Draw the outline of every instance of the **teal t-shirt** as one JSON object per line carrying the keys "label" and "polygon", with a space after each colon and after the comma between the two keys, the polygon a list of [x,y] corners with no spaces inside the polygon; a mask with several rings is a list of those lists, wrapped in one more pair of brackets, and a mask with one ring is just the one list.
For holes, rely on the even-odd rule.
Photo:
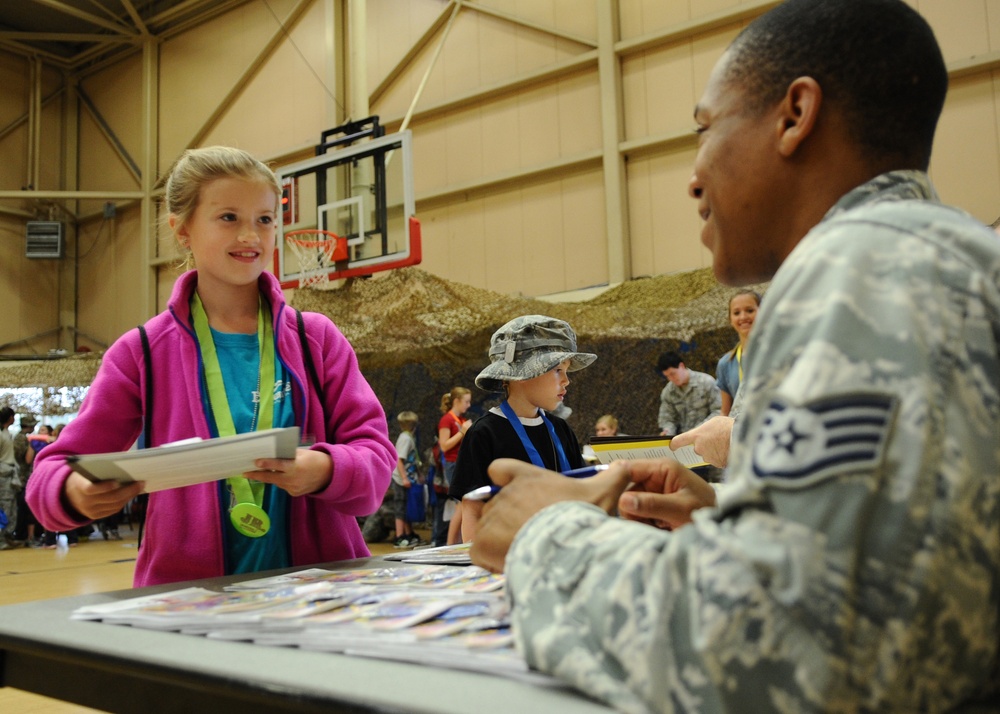
{"label": "teal t-shirt", "polygon": [[[270,531],[262,537],[251,538],[238,532],[230,521],[231,493],[226,481],[220,481],[221,517],[225,534],[227,574],[251,573],[271,569],[291,566],[290,541],[288,529],[290,498],[288,492],[267,483],[264,491],[263,506],[271,521]],[[249,432],[253,423],[254,395],[257,389],[260,358],[257,334],[222,333],[212,329],[212,334],[219,360],[228,401],[237,433]],[[291,383],[287,372],[279,360],[275,358],[275,375],[273,427],[295,426],[295,418],[291,396]]]}

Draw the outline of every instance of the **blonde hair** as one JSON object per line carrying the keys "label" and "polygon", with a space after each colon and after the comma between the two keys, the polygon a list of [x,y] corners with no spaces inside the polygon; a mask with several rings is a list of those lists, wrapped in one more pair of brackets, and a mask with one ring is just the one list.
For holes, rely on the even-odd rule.
{"label": "blonde hair", "polygon": [[619,424],[618,419],[612,415],[606,414],[597,419],[595,426],[602,424],[611,428],[617,434]]}
{"label": "blonde hair", "polygon": [[[242,150],[224,146],[211,146],[185,151],[175,163],[166,182],[165,194],[166,220],[174,216],[174,233],[188,221],[198,207],[204,186],[214,180],[224,178],[234,178],[263,183],[275,192],[275,210],[278,210],[281,193],[281,187],[273,171],[259,160]],[[190,252],[186,250],[185,263],[190,262]]]}
{"label": "blonde hair", "polygon": [[460,398],[468,394],[471,394],[471,390],[463,387],[454,387],[451,391],[444,394],[441,401],[440,409],[443,414],[451,410],[455,400]]}
{"label": "blonde hair", "polygon": [[397,421],[403,431],[412,431],[418,422],[419,419],[417,414],[412,411],[402,411],[397,416]]}

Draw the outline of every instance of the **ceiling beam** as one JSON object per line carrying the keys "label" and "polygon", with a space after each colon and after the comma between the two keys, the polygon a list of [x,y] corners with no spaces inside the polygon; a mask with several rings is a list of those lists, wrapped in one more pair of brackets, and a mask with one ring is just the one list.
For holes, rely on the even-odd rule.
{"label": "ceiling beam", "polygon": [[117,22],[110,21],[77,8],[59,0],[31,0],[37,4],[45,6],[57,11],[71,16],[97,26],[116,32],[124,34],[137,34],[127,26]]}
{"label": "ceiling beam", "polygon": [[142,36],[147,36],[150,34],[148,29],[134,6],[133,0],[119,0],[131,18],[136,28]]}

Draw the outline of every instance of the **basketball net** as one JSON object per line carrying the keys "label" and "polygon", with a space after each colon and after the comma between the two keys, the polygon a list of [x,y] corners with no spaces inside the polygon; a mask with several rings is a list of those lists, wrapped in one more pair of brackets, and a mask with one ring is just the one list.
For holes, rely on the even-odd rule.
{"label": "basketball net", "polygon": [[299,288],[325,289],[330,287],[329,274],[334,271],[336,264],[338,243],[344,243],[344,239],[331,232],[313,229],[287,232],[284,236],[285,244],[297,258],[300,275]]}

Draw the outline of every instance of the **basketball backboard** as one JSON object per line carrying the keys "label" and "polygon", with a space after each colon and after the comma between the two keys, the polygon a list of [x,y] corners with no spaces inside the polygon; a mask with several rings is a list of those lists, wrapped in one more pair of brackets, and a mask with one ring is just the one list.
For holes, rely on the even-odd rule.
{"label": "basketball backboard", "polygon": [[[292,288],[311,283],[319,276],[323,282],[418,264],[421,259],[419,223],[416,219],[412,174],[411,133],[407,131],[357,142],[320,154],[313,158],[277,169],[276,173],[283,188],[283,209],[279,218],[279,235],[276,243],[275,272],[284,288]],[[331,240],[337,236],[337,246],[316,244],[316,240]],[[312,235],[313,230],[326,231],[326,234]],[[296,236],[285,241],[290,232]]]}

